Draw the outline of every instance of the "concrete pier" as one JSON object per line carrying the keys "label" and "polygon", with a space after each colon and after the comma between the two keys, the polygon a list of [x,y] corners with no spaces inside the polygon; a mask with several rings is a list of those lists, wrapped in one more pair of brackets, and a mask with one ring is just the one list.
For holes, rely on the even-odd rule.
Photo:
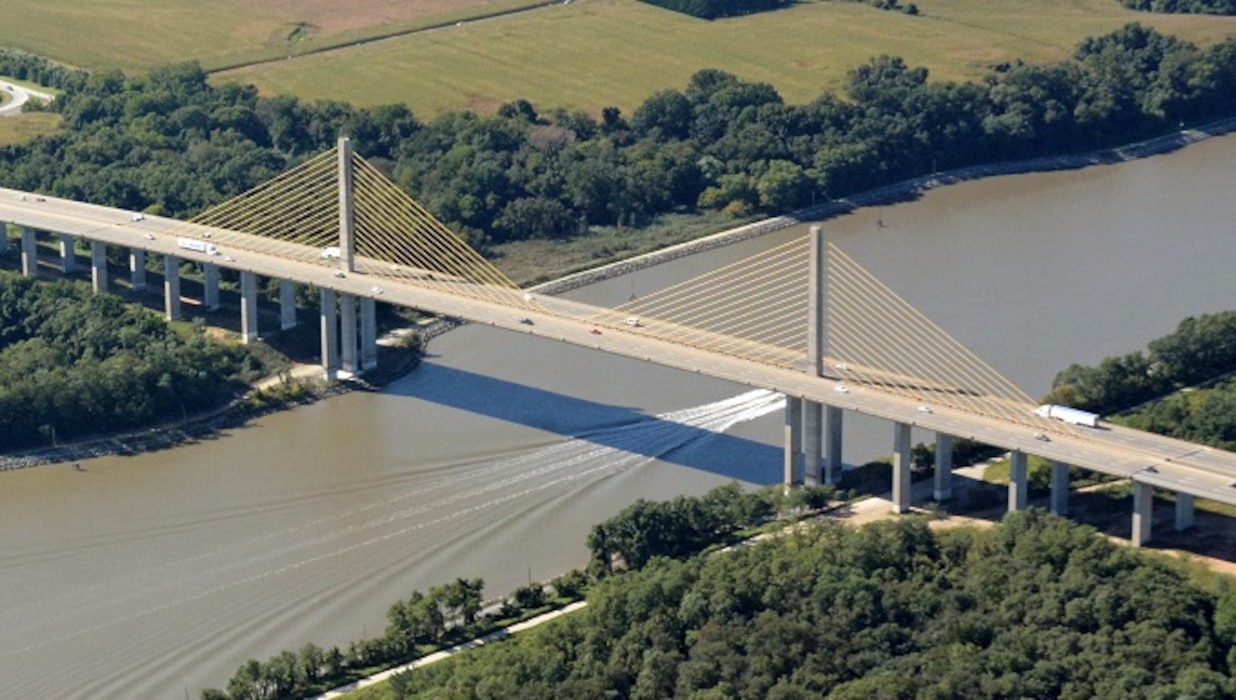
{"label": "concrete pier", "polygon": [[202,268],[203,272],[203,304],[206,310],[213,311],[220,309],[220,296],[219,289],[220,273],[219,268],[216,264],[210,263],[204,263]]}
{"label": "concrete pier", "polygon": [[20,246],[21,258],[21,266],[22,274],[27,277],[37,277],[37,240],[35,230],[28,227],[21,226],[19,228],[21,235],[21,242]]}
{"label": "concrete pier", "polygon": [[244,344],[255,342],[259,339],[258,320],[257,276],[255,272],[246,271],[240,271],[241,334]]}
{"label": "concrete pier", "polygon": [[1008,508],[1010,512],[1023,510],[1027,507],[1028,499],[1028,471],[1026,454],[1017,450],[1010,452],[1010,476],[1008,494]]}
{"label": "concrete pier", "polygon": [[786,395],[785,414],[784,443],[784,463],[783,467],[784,485],[788,487],[802,484],[802,413],[803,399]]}
{"label": "concrete pier", "polygon": [[1140,547],[1146,544],[1151,540],[1152,534],[1153,494],[1152,487],[1148,484],[1133,481],[1133,493],[1134,499],[1132,519],[1132,534],[1131,538],[1133,547]]}
{"label": "concrete pier", "polygon": [[328,378],[335,379],[339,368],[339,350],[337,305],[336,294],[334,290],[326,288],[321,288],[320,295],[321,361]]}
{"label": "concrete pier", "polygon": [[176,256],[165,255],[163,259],[164,265],[164,281],[165,315],[168,321],[178,320],[182,318],[179,268],[180,260]]}
{"label": "concrete pier", "polygon": [[906,423],[896,422],[894,426],[893,444],[892,509],[894,513],[904,513],[909,512],[911,505],[911,426]]}
{"label": "concrete pier", "polygon": [[1050,512],[1056,516],[1067,516],[1069,508],[1069,465],[1059,462],[1052,462],[1051,481]]}
{"label": "concrete pier", "polygon": [[6,254],[9,250],[9,241],[7,225],[0,223],[0,254]]}
{"label": "concrete pier", "polygon": [[377,347],[377,334],[376,301],[371,298],[362,298],[360,302],[361,320],[360,338],[361,348],[361,370],[367,370],[372,369],[378,366]]}
{"label": "concrete pier", "polygon": [[841,483],[843,464],[842,457],[842,432],[844,411],[840,407],[832,406],[825,406],[825,447],[827,454],[825,465],[824,484],[835,485]]}
{"label": "concrete pier", "polygon": [[1191,494],[1181,493],[1177,493],[1175,507],[1175,530],[1182,531],[1194,527],[1195,523],[1195,515],[1194,496]]}
{"label": "concrete pier", "polygon": [[66,234],[58,234],[61,270],[64,275],[68,275],[74,273],[77,269],[76,264],[75,241],[73,236]]}
{"label": "concrete pier", "polygon": [[281,330],[288,330],[297,327],[297,320],[295,298],[296,290],[295,283],[286,279],[279,280],[279,298],[280,308]]}
{"label": "concrete pier", "polygon": [[106,252],[106,244],[100,241],[94,241],[90,241],[91,259],[91,270],[92,288],[95,293],[102,293],[107,291],[108,283],[108,274]]}
{"label": "concrete pier", "polygon": [[803,422],[804,484],[808,486],[817,486],[821,485],[822,465],[822,419],[823,407],[821,403],[805,400]]}
{"label": "concrete pier", "polygon": [[147,290],[146,251],[138,248],[130,249],[129,256],[130,282],[131,290],[135,292],[141,292]]}
{"label": "concrete pier", "polygon": [[358,329],[357,296],[347,293],[340,293],[339,298],[339,308],[341,332],[341,367],[345,372],[354,373],[359,372],[358,351]]}
{"label": "concrete pier", "polygon": [[936,432],[936,441],[933,497],[936,502],[944,502],[952,499],[953,437],[949,434]]}

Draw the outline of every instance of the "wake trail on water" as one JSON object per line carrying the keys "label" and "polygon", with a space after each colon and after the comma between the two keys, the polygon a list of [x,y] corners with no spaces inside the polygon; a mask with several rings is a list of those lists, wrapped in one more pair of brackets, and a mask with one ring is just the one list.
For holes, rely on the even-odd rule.
{"label": "wake trail on water", "polygon": [[[0,614],[0,624],[11,632],[23,632],[16,651],[27,651],[73,637],[100,632],[117,623],[156,613],[258,581],[288,574],[303,576],[316,565],[367,548],[382,546],[465,518],[475,523],[482,516],[514,503],[540,501],[546,492],[562,493],[584,481],[596,481],[651,462],[785,407],[783,395],[766,390],[753,390],[722,400],[589,431],[545,447],[434,473],[432,477],[408,479],[403,490],[359,506],[231,543],[226,547],[111,578],[66,595],[24,606],[19,620],[11,619],[13,610]],[[78,619],[89,623],[66,635],[27,634],[43,626],[48,617],[62,620],[51,628],[65,630],[64,620]]]}

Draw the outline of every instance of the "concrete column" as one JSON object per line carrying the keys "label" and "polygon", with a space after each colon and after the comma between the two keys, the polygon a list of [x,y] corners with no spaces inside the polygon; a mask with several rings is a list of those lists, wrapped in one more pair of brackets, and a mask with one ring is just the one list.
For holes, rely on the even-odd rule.
{"label": "concrete column", "polygon": [[295,300],[295,283],[286,279],[281,279],[279,289],[281,330],[288,330],[297,327],[297,320]]}
{"label": "concrete column", "polygon": [[336,378],[339,365],[338,323],[336,293],[333,289],[321,288],[320,296],[321,362],[329,379]]}
{"label": "concrete column", "polygon": [[936,439],[934,485],[933,495],[936,502],[945,502],[952,498],[953,443],[953,438],[949,434],[937,432]]}
{"label": "concrete column", "polygon": [[141,249],[130,249],[129,261],[131,285],[132,291],[137,292],[145,291],[147,287],[146,270],[146,251]]}
{"label": "concrete column", "polygon": [[1132,545],[1137,548],[1146,544],[1151,540],[1152,532],[1153,496],[1152,487],[1148,484],[1133,481],[1133,494],[1134,498],[1132,522]]}
{"label": "concrete column", "polygon": [[1175,530],[1180,531],[1189,529],[1195,526],[1194,505],[1194,497],[1192,494],[1180,493],[1176,493],[1175,516]]}
{"label": "concrete column", "polygon": [[784,485],[788,487],[802,484],[802,439],[801,435],[802,421],[802,408],[803,402],[802,398],[792,397],[787,395],[785,409],[784,450]]}
{"label": "concrete column", "polygon": [[812,401],[805,401],[803,419],[804,482],[806,486],[817,486],[821,484],[822,433],[822,418],[823,408],[822,404]]}
{"label": "concrete column", "polygon": [[825,444],[827,453],[824,477],[824,483],[830,485],[836,485],[841,482],[843,466],[842,455],[842,429],[844,412],[842,408],[834,406],[825,406],[826,437]]}
{"label": "concrete column", "polygon": [[360,302],[361,314],[361,370],[373,369],[378,366],[377,348],[376,300],[368,298],[362,298]]}
{"label": "concrete column", "polygon": [[90,241],[91,259],[91,266],[92,288],[95,293],[103,293],[107,291],[108,283],[108,275],[106,253],[106,244],[101,241],[95,241]]}
{"label": "concrete column", "polygon": [[1020,451],[1014,450],[1010,455],[1010,478],[1008,494],[1008,511],[1021,511],[1027,507],[1028,497],[1028,471],[1026,454]]}
{"label": "concrete column", "polygon": [[180,260],[176,256],[164,255],[164,280],[165,316],[169,321],[178,320],[182,317],[181,309],[179,268]]}
{"label": "concrete column", "polygon": [[1051,480],[1050,513],[1064,517],[1068,514],[1069,502],[1069,466],[1061,462],[1052,462]]}
{"label": "concrete column", "polygon": [[346,372],[357,373],[359,369],[357,349],[358,345],[358,336],[357,299],[355,295],[347,293],[340,293],[339,296],[342,369]]}
{"label": "concrete column", "polygon": [[6,254],[9,250],[8,225],[0,222],[0,254]]}
{"label": "concrete column", "polygon": [[61,262],[61,269],[63,274],[67,275],[76,271],[76,256],[74,248],[75,240],[73,236],[66,234],[59,234],[59,246]]}
{"label": "concrete column", "polygon": [[893,442],[892,509],[894,513],[904,513],[909,512],[911,505],[911,425],[898,422],[894,424]]}
{"label": "concrete column", "polygon": [[258,318],[257,277],[256,273],[249,271],[240,271],[241,334],[243,343],[248,344],[258,340]]}
{"label": "concrete column", "polygon": [[22,274],[27,277],[36,277],[38,268],[37,263],[37,242],[35,230],[31,228],[22,226],[20,227],[21,237],[21,262]]}
{"label": "concrete column", "polygon": [[203,272],[203,304],[206,310],[213,311],[220,309],[220,293],[219,289],[220,273],[218,265],[211,263],[204,263],[202,268]]}
{"label": "concrete column", "polygon": [[338,141],[338,169],[339,237],[340,261],[342,268],[348,272],[354,272],[355,242],[353,191],[352,148],[348,137],[340,137]]}

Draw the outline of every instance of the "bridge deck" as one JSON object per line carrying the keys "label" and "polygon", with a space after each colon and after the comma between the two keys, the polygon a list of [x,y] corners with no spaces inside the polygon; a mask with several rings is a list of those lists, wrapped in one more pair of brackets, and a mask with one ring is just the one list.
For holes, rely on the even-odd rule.
{"label": "bridge deck", "polygon": [[[552,297],[528,298],[517,290],[480,285],[459,279],[445,280],[417,270],[391,269],[381,261],[360,259],[356,271],[340,279],[332,262],[321,259],[314,248],[285,243],[272,252],[268,239],[246,244],[246,234],[149,215],[135,222],[132,212],[0,188],[0,221],[219,266],[298,282],[577,345],[761,388],[1010,449],[1236,506],[1236,454],[1115,426],[1056,431],[1044,442],[1030,415],[1024,424],[986,417],[945,405],[930,404],[931,412],[922,412],[920,400],[829,377],[814,377],[792,368],[760,364],[742,358],[694,348],[658,337],[655,319],[638,328],[626,327],[613,311]],[[220,248],[220,256],[211,256],[178,247],[176,239],[181,236],[212,239]]]}

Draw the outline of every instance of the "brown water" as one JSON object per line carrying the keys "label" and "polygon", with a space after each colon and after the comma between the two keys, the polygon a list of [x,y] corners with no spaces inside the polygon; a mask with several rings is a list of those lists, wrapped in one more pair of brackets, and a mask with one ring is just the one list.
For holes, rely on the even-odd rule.
{"label": "brown water", "polygon": [[[379,394],[351,394],[268,418],[203,443],[160,453],[86,461],[84,473],[60,464],[0,476],[0,698],[182,698],[208,686],[223,687],[239,664],[313,641],[327,646],[382,632],[385,610],[396,598],[460,576],[483,576],[490,595],[585,564],[587,528],[637,499],[699,492],[731,479],[766,484],[780,477],[778,398],[709,379],[513,334],[468,326],[436,340],[426,366]],[[1236,288],[1229,261],[1236,257],[1236,202],[1225,185],[1236,147],[1230,136],[1150,160],[1065,173],[1003,177],[936,190],[911,203],[860,211],[824,224],[845,250],[965,344],[1035,396],[1044,393],[1059,368],[1135,349],[1171,330],[1183,316],[1232,307]],[[743,257],[798,234],[801,228],[651,269],[576,292],[579,299],[610,304]],[[848,421],[846,460],[860,461],[887,452],[888,426],[876,421]]]}

